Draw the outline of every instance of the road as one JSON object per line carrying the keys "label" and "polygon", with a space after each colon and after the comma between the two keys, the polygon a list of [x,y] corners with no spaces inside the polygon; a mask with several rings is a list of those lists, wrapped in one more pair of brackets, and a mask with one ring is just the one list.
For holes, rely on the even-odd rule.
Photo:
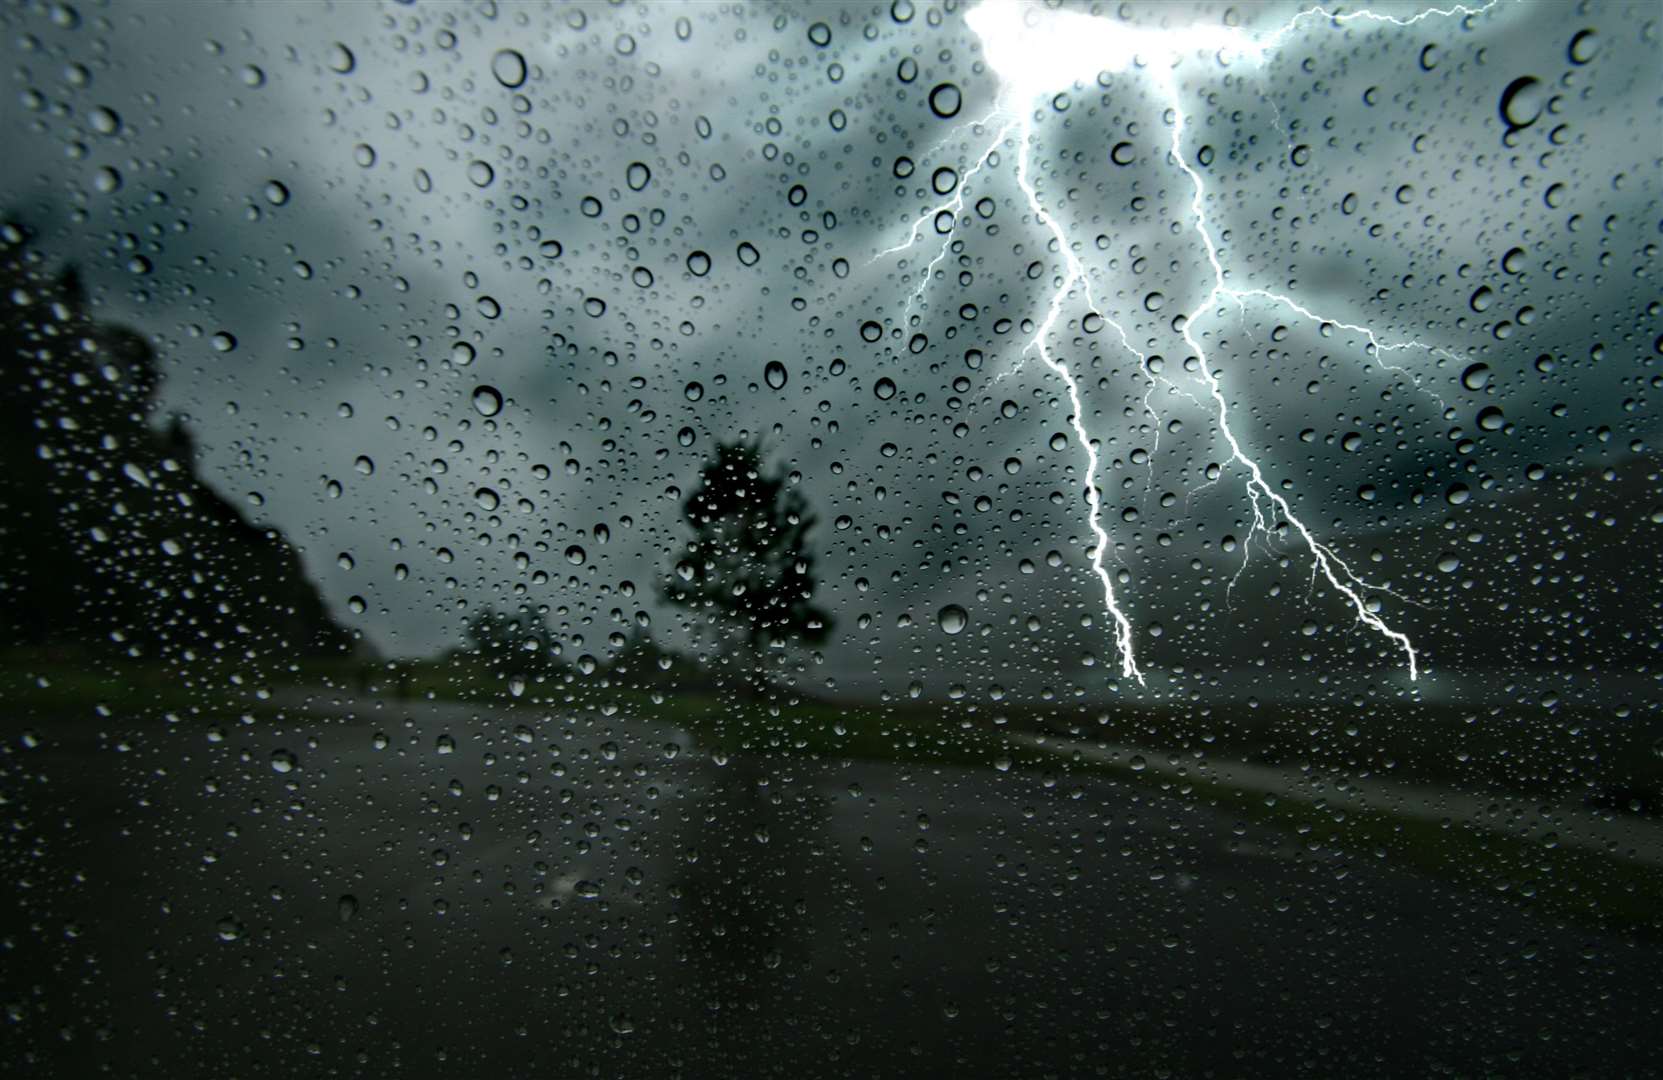
{"label": "road", "polygon": [[1638,862],[1651,867],[1663,867],[1663,822],[1654,816],[1606,813],[1558,802],[1550,805],[1515,792],[1463,791],[1394,782],[1375,775],[1360,778],[1314,765],[1278,766],[1224,759],[1185,758],[1128,747],[1048,735],[1013,733],[1008,737],[1016,744],[1125,769],[1135,760],[1139,771],[1173,779],[1217,784],[1233,791],[1270,795],[1361,811],[1380,810],[1396,818],[1432,822],[1454,822],[1499,836],[1567,847]]}
{"label": "road", "polygon": [[1564,922],[1415,873],[1323,835],[1281,833],[1108,775],[915,767],[890,763],[710,757],[677,729],[626,714],[548,715],[454,704],[318,700],[273,719],[187,717],[172,726],[100,717],[13,718],[0,725],[8,882],[0,987],[11,1022],[0,1060],[5,1075],[268,1077],[1176,1076],[1647,1075],[1663,981],[1663,944]]}

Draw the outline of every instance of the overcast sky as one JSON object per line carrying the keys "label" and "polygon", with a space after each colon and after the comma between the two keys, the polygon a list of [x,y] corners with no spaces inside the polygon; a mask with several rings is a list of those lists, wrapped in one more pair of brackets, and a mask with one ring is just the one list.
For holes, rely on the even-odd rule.
{"label": "overcast sky", "polygon": [[[810,680],[874,688],[1102,687],[1119,670],[1098,586],[1089,574],[1082,465],[1064,386],[1027,347],[1065,267],[1018,185],[1015,129],[969,174],[1007,122],[1031,118],[1028,174],[1085,268],[1093,294],[1162,381],[1071,293],[1048,344],[1081,382],[1123,604],[1148,655],[1171,667],[1164,631],[1221,604],[1252,514],[1175,319],[1197,308],[1212,284],[1186,174],[1168,157],[1174,114],[1147,70],[1116,72],[1034,101],[1007,94],[963,18],[966,8],[902,2],[828,6],[415,4],[81,5],[75,17],[6,14],[16,78],[3,113],[8,209],[42,229],[47,252],[80,265],[106,313],[156,341],[166,409],[189,416],[211,484],[298,545],[331,607],[393,656],[444,648],[473,609],[543,603],[571,648],[594,653],[645,610],[665,643],[686,644],[676,616],[653,598],[682,534],[676,510],[716,439],[757,434],[817,510],[822,595],[839,628]],[[1656,5],[1501,4],[1485,15],[1390,27],[1307,21],[1262,65],[1187,54],[1177,68],[1188,160],[1206,184],[1205,210],[1232,287],[1282,291],[1322,315],[1437,348],[1393,352],[1385,372],[1357,333],[1320,329],[1264,301],[1207,309],[1197,330],[1230,401],[1232,431],[1311,528],[1349,554],[1346,539],[1466,513],[1520,485],[1527,464],[1565,465],[1599,426],[1622,426],[1581,465],[1632,452],[1636,420],[1617,409],[1657,350],[1658,82]],[[1079,7],[1119,26],[1275,28],[1293,5],[1122,4]],[[1320,589],[1290,609],[1350,633],[1341,599]],[[942,249],[933,213],[962,193],[948,252],[921,293],[919,276]],[[1369,572],[1415,594],[1420,573],[1389,554]],[[970,612],[966,634],[942,634],[935,613],[950,602]],[[1310,568],[1297,543],[1283,543],[1300,591]],[[877,258],[924,218],[917,246]],[[1459,507],[1443,496],[1457,482],[1475,489]],[[1379,638],[1380,668],[1402,659]]]}

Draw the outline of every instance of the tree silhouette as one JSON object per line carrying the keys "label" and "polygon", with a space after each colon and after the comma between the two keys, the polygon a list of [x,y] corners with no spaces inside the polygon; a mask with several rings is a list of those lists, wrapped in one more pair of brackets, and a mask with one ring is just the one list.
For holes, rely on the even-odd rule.
{"label": "tree silhouette", "polygon": [[177,415],[160,424],[158,360],[139,332],[96,319],[97,309],[73,268],[57,269],[19,224],[0,221],[0,453],[7,465],[0,473],[0,637],[13,646],[84,650],[154,661],[239,664],[255,656],[284,659],[303,654],[341,655],[353,647],[352,636],[335,622],[293,548],[276,530],[256,524],[198,475],[198,453],[189,429]]}
{"label": "tree silhouette", "polygon": [[470,650],[491,664],[531,671],[553,670],[559,666],[559,646],[544,614],[523,607],[513,612],[500,612],[487,608],[476,613],[464,626],[463,633]]}
{"label": "tree silhouette", "polygon": [[805,539],[815,523],[800,492],[788,488],[784,475],[766,471],[759,441],[718,443],[715,457],[704,464],[699,484],[683,504],[682,515],[694,535],[675,560],[663,591],[665,599],[702,617],[731,663],[740,663],[746,689],[754,689],[766,649],[823,642],[832,626],[831,616],[811,603],[816,586],[813,556],[806,550]]}

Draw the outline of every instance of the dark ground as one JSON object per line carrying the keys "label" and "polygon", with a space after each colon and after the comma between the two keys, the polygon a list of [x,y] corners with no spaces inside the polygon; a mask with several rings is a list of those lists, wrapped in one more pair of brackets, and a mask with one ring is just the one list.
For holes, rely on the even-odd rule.
{"label": "dark ground", "polygon": [[8,879],[16,882],[4,919],[8,1075],[257,1076],[1592,1076],[1651,1075],[1663,946],[1573,926],[1395,868],[1392,861],[1252,825],[1099,775],[735,757],[720,765],[675,729],[627,717],[540,724],[521,742],[508,719],[473,706],[428,703],[341,720],[226,720],[218,743],[200,721],[164,729],[92,719],[28,724],[38,746],[28,747],[16,722],[4,733]]}

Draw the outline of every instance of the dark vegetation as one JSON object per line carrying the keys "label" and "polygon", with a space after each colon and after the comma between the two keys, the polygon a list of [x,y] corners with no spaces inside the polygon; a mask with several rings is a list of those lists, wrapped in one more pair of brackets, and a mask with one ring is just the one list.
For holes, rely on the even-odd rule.
{"label": "dark vegetation", "polygon": [[339,656],[353,649],[353,637],[333,620],[295,552],[277,532],[257,526],[197,476],[197,450],[180,417],[160,417],[155,396],[159,376],[153,351],[138,333],[94,319],[77,273],[52,267],[15,224],[0,227],[0,453],[7,465],[0,473],[0,640],[45,659],[73,657],[198,673],[259,658]]}

